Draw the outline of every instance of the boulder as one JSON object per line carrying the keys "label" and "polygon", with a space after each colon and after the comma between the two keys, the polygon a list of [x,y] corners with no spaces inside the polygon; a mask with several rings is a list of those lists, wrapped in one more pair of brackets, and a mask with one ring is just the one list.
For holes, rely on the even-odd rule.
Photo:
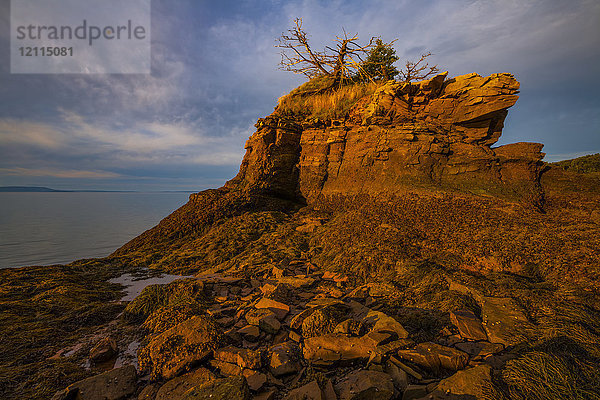
{"label": "boulder", "polygon": [[400,392],[404,391],[408,385],[408,376],[406,372],[398,367],[397,365],[392,362],[388,360],[385,365],[384,371],[392,378],[395,388]]}
{"label": "boulder", "polygon": [[260,390],[267,381],[267,376],[263,373],[257,371],[249,370],[243,370],[243,374],[246,378],[249,387],[252,391],[256,391]]}
{"label": "boulder", "polygon": [[330,305],[312,308],[309,314],[303,319],[301,327],[303,337],[308,338],[316,336],[321,336],[326,334],[333,333],[335,328],[339,323],[348,318],[348,313],[350,312],[350,308],[346,305],[342,303],[336,303]]}
{"label": "boulder", "polygon": [[427,385],[420,385],[410,384],[405,390],[402,397],[402,400],[417,400],[426,399],[427,393]]}
{"label": "boulder", "polygon": [[365,370],[353,371],[337,383],[336,388],[340,400],[387,400],[392,399],[395,393],[394,388],[393,381],[391,377],[385,373],[381,372]]}
{"label": "boulder", "polygon": [[282,277],[277,280],[281,284],[285,284],[297,289],[303,288],[307,288],[313,285],[317,281],[313,278],[304,276],[291,276],[287,277]]}
{"label": "boulder", "polygon": [[269,367],[272,374],[277,377],[294,373],[299,371],[301,367],[299,361],[300,355],[300,351],[297,343],[289,341],[271,347],[268,352],[269,356]]}
{"label": "boulder", "polygon": [[149,342],[140,352],[138,356],[139,365],[141,370],[150,372],[153,379],[170,379],[190,368],[194,364],[208,357],[219,344],[221,336],[215,324],[210,318],[202,316],[195,316],[153,337]]}
{"label": "boulder", "polygon": [[238,376],[243,374],[243,369],[235,364],[222,361],[218,360],[211,360],[210,363],[211,367],[218,370],[221,375],[226,376]]}
{"label": "boulder", "polygon": [[89,357],[90,361],[94,363],[98,363],[105,362],[112,359],[116,357],[118,352],[118,349],[116,341],[113,338],[107,337],[102,339],[90,350]]}
{"label": "boulder", "polygon": [[260,330],[258,326],[250,325],[246,325],[238,330],[237,333],[238,333],[246,340],[251,341],[255,341],[259,338],[260,334]]}
{"label": "boulder", "polygon": [[160,384],[156,383],[150,383],[150,384],[144,387],[138,395],[137,400],[155,400],[159,389],[160,389]]}
{"label": "boulder", "polygon": [[351,318],[344,320],[335,326],[332,333],[339,333],[349,335],[358,335],[360,332],[360,322],[357,321]]}

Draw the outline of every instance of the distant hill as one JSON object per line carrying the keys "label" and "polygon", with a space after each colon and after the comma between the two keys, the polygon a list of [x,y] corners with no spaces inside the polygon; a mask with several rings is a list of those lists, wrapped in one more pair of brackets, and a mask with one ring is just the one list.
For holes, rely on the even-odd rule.
{"label": "distant hill", "polygon": [[583,156],[578,158],[551,163],[551,164],[559,167],[567,171],[582,173],[600,172],[600,153],[595,153],[597,154]]}
{"label": "distant hill", "polygon": [[0,187],[0,192],[70,192],[67,190],[58,190],[50,188],[44,187],[36,187],[16,186],[4,186]]}

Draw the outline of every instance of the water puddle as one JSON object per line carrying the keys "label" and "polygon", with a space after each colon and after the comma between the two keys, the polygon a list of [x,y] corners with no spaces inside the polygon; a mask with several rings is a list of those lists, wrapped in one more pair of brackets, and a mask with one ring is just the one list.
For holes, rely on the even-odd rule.
{"label": "water puddle", "polygon": [[140,294],[145,287],[155,284],[167,284],[179,279],[190,278],[193,276],[186,276],[163,274],[156,276],[144,276],[129,274],[124,274],[118,277],[110,279],[109,282],[123,285],[125,288],[126,295],[119,300],[124,301],[131,301]]}
{"label": "water puddle", "polygon": [[127,365],[134,365],[136,369],[138,369],[137,352],[141,342],[136,341],[132,341],[128,346],[126,350],[121,353],[115,362],[114,368],[118,368]]}

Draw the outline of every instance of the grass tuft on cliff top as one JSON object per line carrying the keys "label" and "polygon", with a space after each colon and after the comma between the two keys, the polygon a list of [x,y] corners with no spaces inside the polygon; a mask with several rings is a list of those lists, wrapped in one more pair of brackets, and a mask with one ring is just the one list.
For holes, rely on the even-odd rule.
{"label": "grass tuft on cliff top", "polygon": [[330,77],[316,77],[278,99],[278,105],[276,109],[280,115],[300,115],[306,118],[335,119],[342,119],[346,117],[353,106],[361,99],[374,93],[379,84],[370,82],[368,83],[361,83],[349,82],[340,86],[335,85]]}

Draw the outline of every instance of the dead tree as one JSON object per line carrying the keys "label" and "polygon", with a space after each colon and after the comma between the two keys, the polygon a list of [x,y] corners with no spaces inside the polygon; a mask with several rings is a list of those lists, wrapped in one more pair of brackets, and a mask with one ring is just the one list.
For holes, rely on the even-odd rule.
{"label": "dead tree", "polygon": [[375,36],[371,38],[368,44],[362,46],[358,42],[358,33],[350,37],[344,30],[343,37],[336,37],[334,46],[326,46],[324,50],[320,52],[315,51],[310,47],[307,34],[302,28],[302,19],[297,17],[294,21],[295,26],[279,38],[276,47],[281,48],[281,57],[280,68],[284,70],[305,75],[310,78],[317,76],[327,76],[332,78],[334,84],[339,84],[348,79],[361,70],[364,56],[374,45]]}
{"label": "dead tree", "polygon": [[432,55],[430,51],[427,53],[422,55],[417,62],[407,61],[404,68],[399,71],[399,75],[404,82],[409,82],[417,80],[422,80],[426,78],[439,72],[438,65],[430,66],[425,60]]}

